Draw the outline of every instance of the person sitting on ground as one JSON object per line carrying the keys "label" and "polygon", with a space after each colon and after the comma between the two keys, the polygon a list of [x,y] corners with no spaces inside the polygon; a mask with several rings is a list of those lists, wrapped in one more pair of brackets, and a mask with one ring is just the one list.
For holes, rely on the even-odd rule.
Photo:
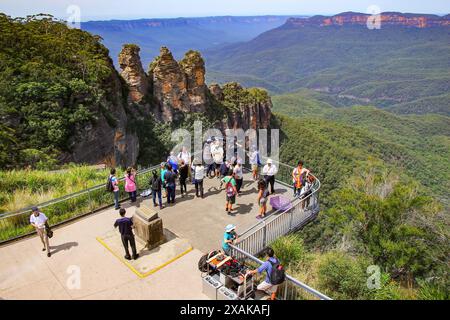
{"label": "person sitting on ground", "polygon": [[175,203],[176,185],[176,178],[177,176],[172,167],[171,164],[167,164],[167,170],[164,176],[164,180],[166,183],[168,197],[167,195],[167,202],[168,204],[172,203],[173,204]]}
{"label": "person sitting on ground", "polygon": [[232,224],[230,224],[226,226],[223,240],[222,244],[222,248],[225,254],[229,256],[231,255],[231,249],[230,244],[233,244],[237,241],[238,237],[235,230],[236,230],[236,226]]}
{"label": "person sitting on ground", "polygon": [[263,168],[263,173],[265,182],[266,182],[267,187],[268,187],[270,183],[270,189],[271,194],[274,194],[275,190],[274,189],[275,176],[277,172],[278,171],[276,166],[274,165],[272,160],[270,159],[268,159],[266,164]]}
{"label": "person sitting on ground", "polygon": [[274,250],[269,247],[266,251],[268,259],[257,269],[248,271],[246,275],[253,275],[257,273],[261,274],[266,271],[266,276],[264,281],[257,286],[257,290],[262,291],[266,293],[271,295],[271,300],[275,300],[276,294],[278,288],[278,284],[272,284],[271,280],[272,270],[275,266],[276,268],[279,264],[279,260],[275,257]]}
{"label": "person sitting on ground", "polygon": [[303,186],[306,182],[306,176],[309,172],[309,170],[303,167],[303,161],[301,160],[299,161],[298,162],[297,167],[293,169],[292,176],[293,188],[294,192],[294,196],[299,196],[301,190]]}
{"label": "person sitting on ground", "polygon": [[132,167],[128,167],[126,171],[125,177],[125,191],[129,194],[131,202],[136,202],[136,196],[137,198],[136,189],[137,191],[136,182],[136,172]]}
{"label": "person sitting on ground", "polygon": [[32,207],[32,213],[30,217],[30,222],[31,224],[35,229],[40,238],[42,243],[44,247],[43,247],[42,251],[47,251],[47,256],[49,257],[51,256],[49,243],[48,228],[49,230],[48,223],[48,218],[36,207]]}
{"label": "person sitting on ground", "polygon": [[262,219],[265,217],[267,209],[267,203],[269,195],[269,191],[264,180],[260,179],[258,183],[258,190],[259,190],[257,199],[259,206],[259,215],[255,217],[258,219]]}
{"label": "person sitting on ground", "polygon": [[187,194],[187,186],[186,181],[188,177],[189,168],[187,164],[186,164],[184,160],[181,160],[181,163],[179,169],[179,177],[180,187],[181,197],[184,197],[184,194]]}
{"label": "person sitting on ground", "polygon": [[204,199],[204,193],[203,182],[205,175],[204,167],[199,159],[195,159],[193,163],[192,172],[193,170],[193,181],[195,186],[196,194],[196,198],[200,197]]}
{"label": "person sitting on ground", "polygon": [[132,229],[134,227],[133,222],[131,218],[125,217],[126,210],[122,208],[119,212],[121,218],[116,220],[114,224],[114,228],[118,227],[121,235],[122,243],[124,247],[126,253],[124,258],[131,261],[131,257],[129,251],[128,244],[130,244],[132,251],[133,255],[133,259],[136,260],[139,256],[138,252],[137,254],[135,239]]}
{"label": "person sitting on ground", "polygon": [[[162,182],[161,177],[159,177],[156,170],[152,170],[152,177],[150,183],[152,191],[152,193],[153,203],[155,207],[159,205],[160,209],[163,209],[162,198]],[[158,197],[158,205],[156,202],[156,197]]]}
{"label": "person sitting on ground", "polygon": [[236,181],[235,179],[233,170],[230,170],[227,176],[222,179],[222,181],[225,185],[226,195],[226,213],[231,214],[233,210],[233,204],[235,203],[236,199],[237,192],[236,185]]}

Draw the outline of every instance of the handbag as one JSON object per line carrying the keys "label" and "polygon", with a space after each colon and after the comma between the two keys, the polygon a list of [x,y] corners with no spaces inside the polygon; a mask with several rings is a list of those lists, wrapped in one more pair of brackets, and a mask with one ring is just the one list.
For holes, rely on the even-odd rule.
{"label": "handbag", "polygon": [[47,222],[46,222],[45,226],[45,230],[48,237],[48,238],[52,238],[53,236],[53,232]]}

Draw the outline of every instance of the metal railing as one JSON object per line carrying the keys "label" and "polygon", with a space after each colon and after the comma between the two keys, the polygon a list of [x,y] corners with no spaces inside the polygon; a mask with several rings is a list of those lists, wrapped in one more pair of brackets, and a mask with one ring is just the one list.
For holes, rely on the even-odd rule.
{"label": "metal railing", "polygon": [[[295,198],[286,209],[279,209],[266,218],[261,220],[246,230],[239,234],[239,241],[237,245],[240,249],[253,255],[258,255],[271,243],[280,237],[301,228],[311,221],[315,219],[320,210],[319,205],[319,192],[321,185],[320,180],[314,177],[314,183],[312,187],[312,192],[307,196],[301,199]],[[278,166],[278,171],[275,181],[292,189],[292,171],[295,167],[279,162],[274,163]]]}
{"label": "metal railing", "polygon": [[[307,299],[311,297],[318,299],[325,300],[332,300],[331,298],[298,280],[286,274],[286,280],[278,287],[277,294],[278,299],[288,300],[292,300]],[[239,254],[240,256],[250,260],[260,265],[264,262],[259,259],[234,245],[230,244],[230,246],[234,252]]]}
{"label": "metal railing", "polygon": [[[101,184],[49,201],[35,205],[46,214],[49,219],[51,226],[57,225],[85,215],[93,213],[113,205],[113,194],[105,191],[105,184]],[[31,234],[35,233],[35,229],[31,226],[29,221],[31,206],[16,211],[0,214],[0,244],[6,242]],[[159,168],[157,165],[145,169],[139,170],[136,176],[136,182],[138,193],[148,188],[148,183],[152,170]],[[128,194],[121,186],[119,196],[119,201],[123,201],[129,198]],[[118,181],[124,181],[123,177]],[[107,177],[105,175],[105,182]]]}

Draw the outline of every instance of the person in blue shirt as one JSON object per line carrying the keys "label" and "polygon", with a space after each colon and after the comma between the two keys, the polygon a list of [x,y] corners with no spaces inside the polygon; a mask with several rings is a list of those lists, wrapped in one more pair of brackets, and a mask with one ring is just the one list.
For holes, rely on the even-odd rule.
{"label": "person in blue shirt", "polygon": [[247,275],[261,274],[266,271],[266,276],[264,281],[257,286],[257,290],[266,292],[266,293],[271,295],[271,300],[275,300],[277,290],[278,286],[271,283],[270,276],[272,272],[273,264],[279,263],[279,260],[275,256],[273,249],[269,247],[266,251],[268,257],[266,261],[257,269],[248,271]]}
{"label": "person in blue shirt", "polygon": [[230,244],[234,243],[238,238],[238,237],[235,230],[236,226],[232,224],[230,224],[226,226],[223,240],[222,244],[222,248],[225,254],[229,256],[231,253],[231,249]]}

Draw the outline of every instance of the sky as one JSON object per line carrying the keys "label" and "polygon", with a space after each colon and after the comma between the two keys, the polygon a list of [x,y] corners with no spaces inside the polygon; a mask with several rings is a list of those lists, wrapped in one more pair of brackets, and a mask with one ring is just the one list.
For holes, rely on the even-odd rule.
{"label": "sky", "polygon": [[49,13],[60,19],[68,20],[75,12],[79,13],[81,21],[96,20],[154,18],[193,17],[229,15],[241,16],[246,15],[304,15],[323,14],[330,15],[348,11],[354,11],[368,13],[371,6],[377,6],[382,11],[396,11],[414,13],[423,13],[446,14],[450,13],[450,0],[444,0],[368,0],[237,0],[0,0],[0,11],[14,17],[40,13]]}

